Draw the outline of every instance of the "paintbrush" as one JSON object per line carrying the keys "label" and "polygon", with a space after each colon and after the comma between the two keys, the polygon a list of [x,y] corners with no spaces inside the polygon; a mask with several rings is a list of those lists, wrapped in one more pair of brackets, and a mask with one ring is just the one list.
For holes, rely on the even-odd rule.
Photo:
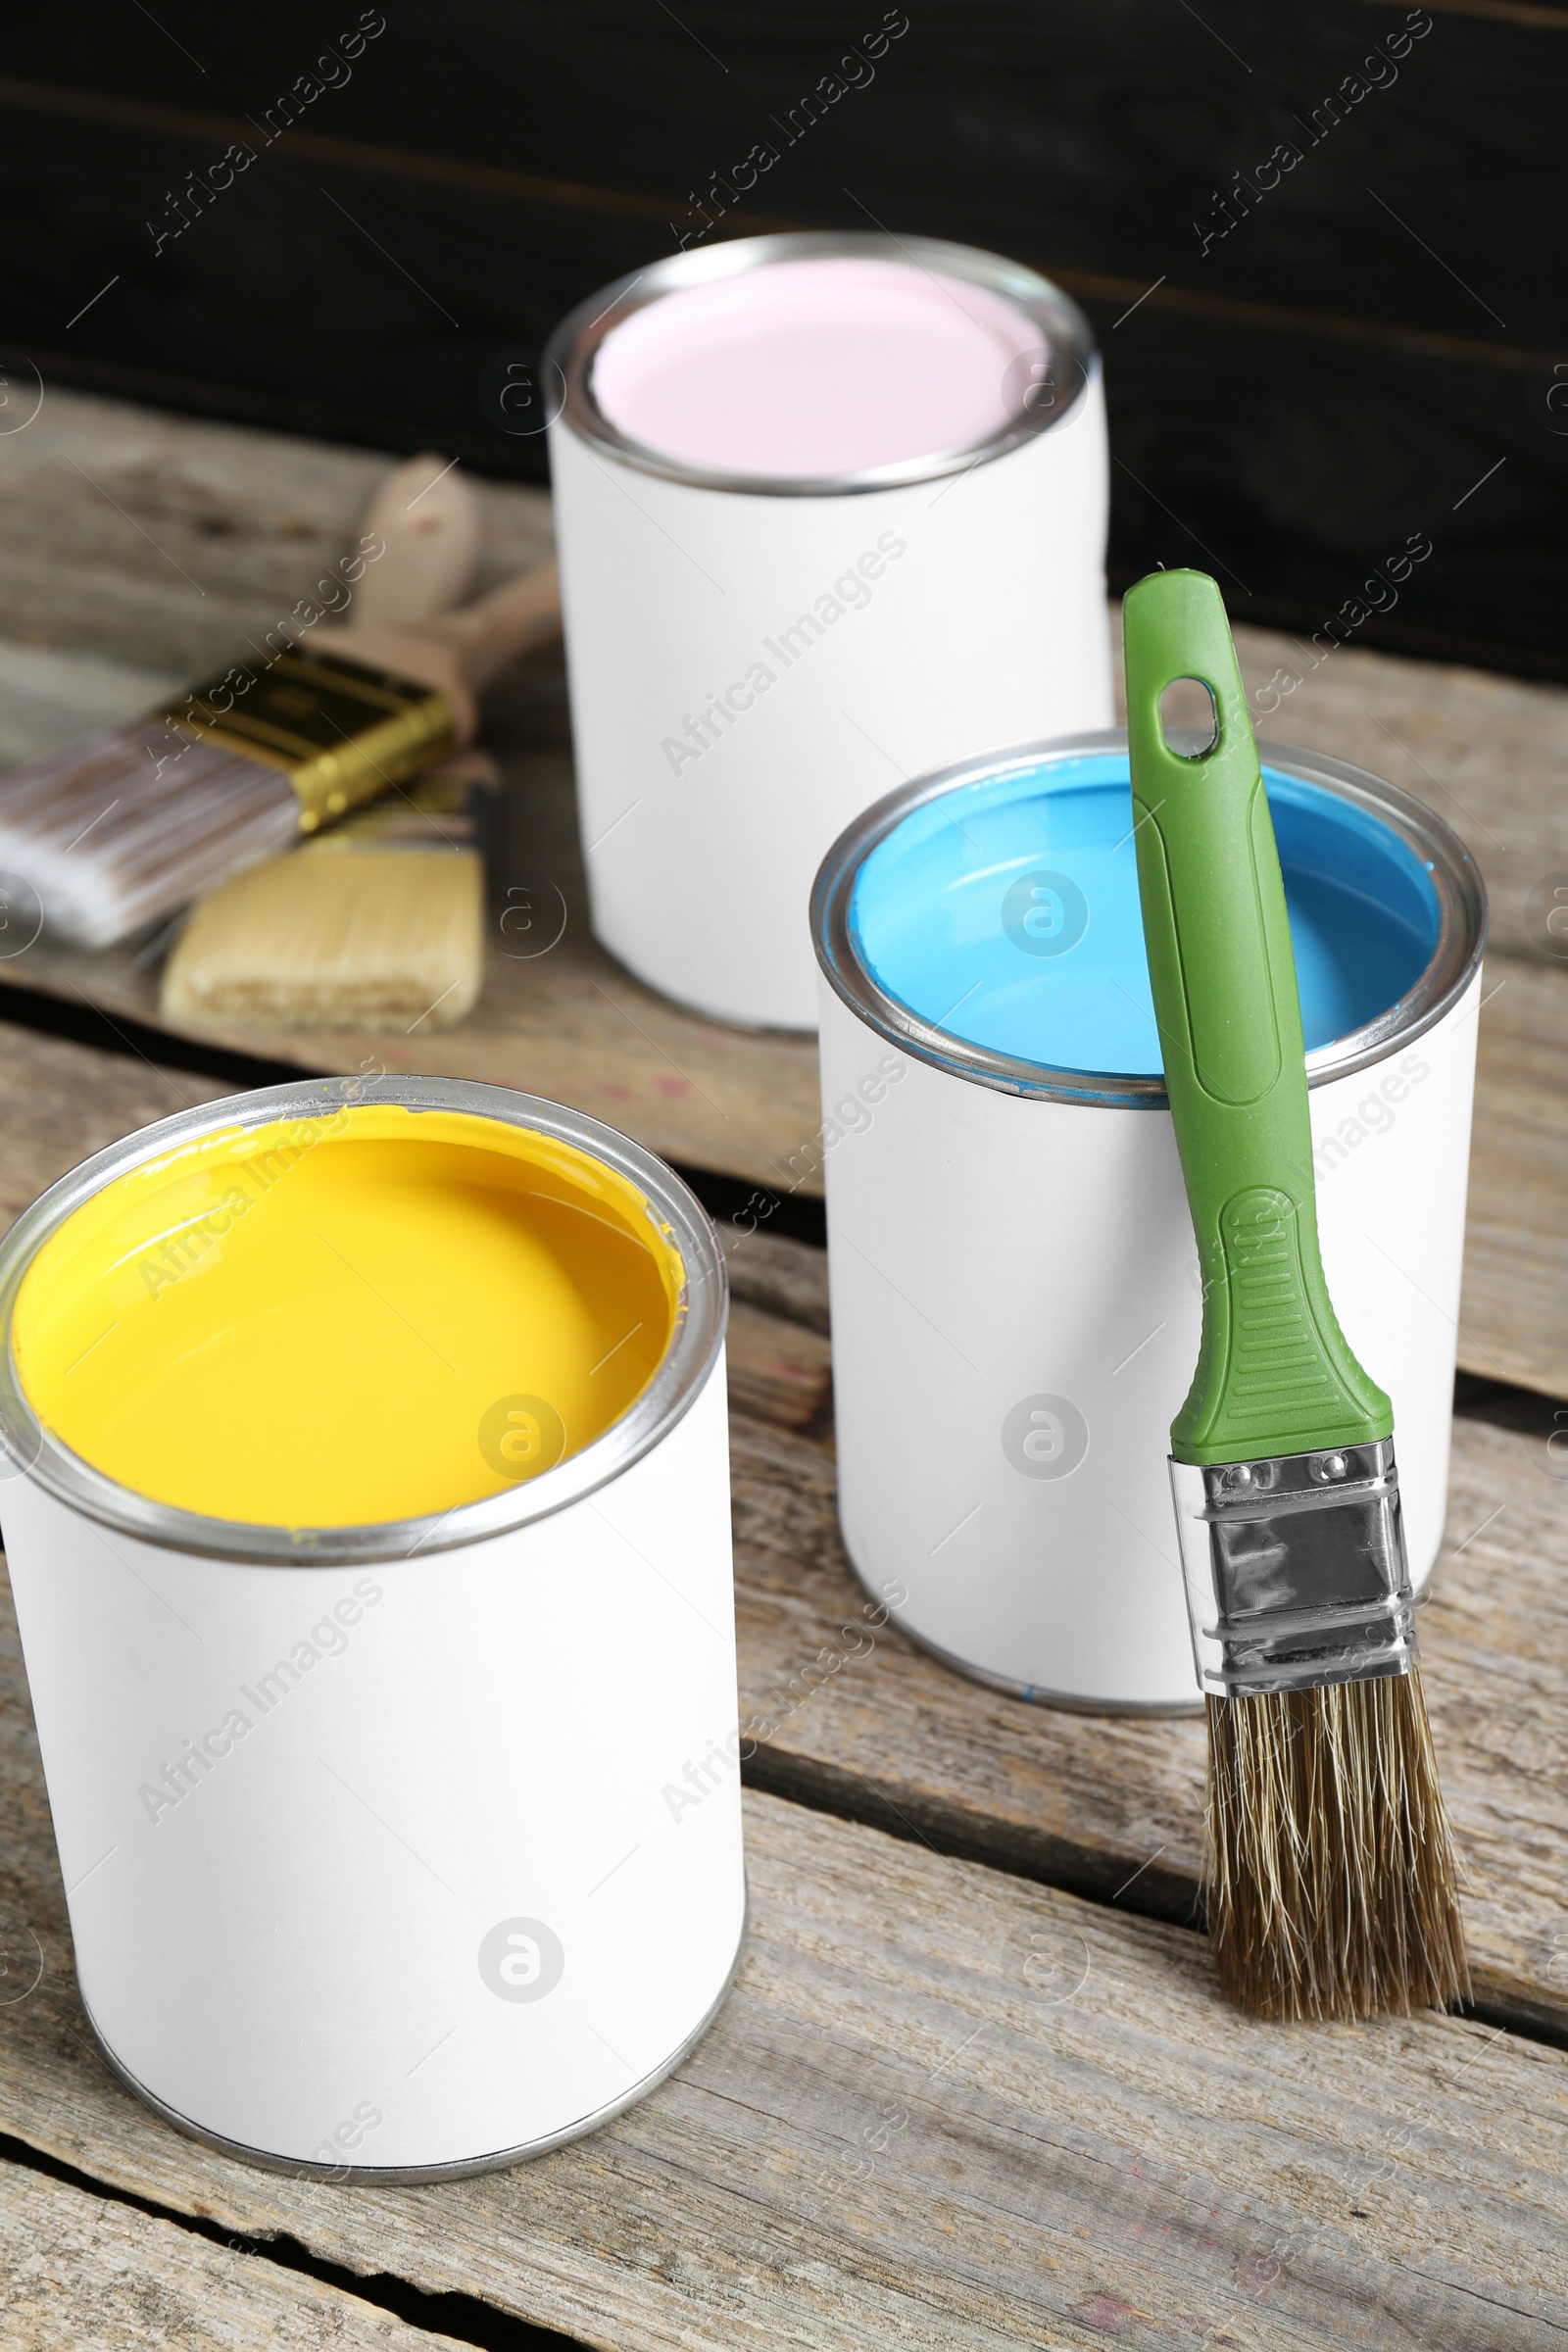
{"label": "paintbrush", "polygon": [[[1391,1402],[1353,1355],[1334,1314],[1320,1263],[1302,1030],[1283,881],[1255,746],[1219,588],[1200,572],[1156,572],[1130,591],[1124,606],[1129,745],[1139,879],[1154,1013],[1203,1283],[1202,1333],[1197,1376],[1171,1430],[1171,1479],[1199,1680],[1206,1700],[1209,1753],[1205,1893],[1221,1984],[1242,2005],[1268,2018],[1344,2018],[1451,2003],[1469,1990],[1453,1853],[1417,1667],[1415,1609],[1404,1551]],[[1175,680],[1207,687],[1215,726],[1209,749],[1166,743],[1159,702]]]}
{"label": "paintbrush", "polygon": [[[554,565],[542,566],[458,612],[431,614],[432,605],[463,585],[474,551],[449,493],[450,531],[407,522],[418,508],[403,500],[404,520],[385,535],[372,526],[316,598],[303,599],[246,659],[142,720],[102,731],[0,783],[0,872],[35,894],[43,926],[60,938],[95,948],[121,939],[294,843],[469,741],[476,725],[473,692],[517,653],[555,633],[559,624]],[[363,586],[378,562],[391,560],[393,544],[428,563],[424,586],[411,588],[401,553],[379,600]],[[322,610],[347,608],[357,595],[362,609],[349,627],[318,627]],[[438,460],[420,460],[427,480]]]}
{"label": "paintbrush", "polygon": [[465,1019],[478,998],[483,974],[483,839],[500,775],[488,754],[470,748],[301,846],[223,884],[194,907],[166,966],[160,1000],[162,1017],[172,1026],[206,1028],[260,1024],[290,1029],[386,1029],[411,1034]]}

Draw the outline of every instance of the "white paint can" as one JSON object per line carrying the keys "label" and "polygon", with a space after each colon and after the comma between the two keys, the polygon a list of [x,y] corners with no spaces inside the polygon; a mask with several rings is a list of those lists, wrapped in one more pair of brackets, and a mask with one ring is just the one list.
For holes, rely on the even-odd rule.
{"label": "white paint can", "polygon": [[[428,2180],[508,2165],[582,2133],[643,2095],[674,2068],[713,2016],[736,1967],[744,1915],[725,1403],[723,1266],[704,1211],[673,1173],[638,1145],[575,1111],[489,1085],[401,1078],[295,1083],[200,1106],[128,1137],[59,1181],[22,1218],[0,1250],[4,1528],[86,2013],[115,2072],[169,2122],[228,2153],[305,2176],[375,2181]],[[566,1148],[630,1188],[685,1273],[667,1345],[635,1401],[596,1439],[524,1482],[440,1513],[356,1526],[293,1527],[204,1517],[118,1484],[39,1422],[17,1367],[18,1293],[53,1238],[110,1186],[203,1140],[293,1120],[303,1152],[348,1102],[475,1117]]]}
{"label": "white paint can", "polygon": [[[668,258],[593,295],[557,330],[546,370],[562,404],[550,435],[581,829],[596,935],[654,990],[726,1021],[803,1030],[815,1025],[815,982],[807,913],[813,872],[838,831],[891,784],[989,745],[1109,723],[1113,701],[1103,567],[1109,478],[1100,363],[1083,314],[1043,276],[992,255],[928,239],[825,233],[744,239]],[[766,391],[741,374],[685,436],[672,421],[656,447],[612,420],[626,364],[647,349],[695,410],[702,390],[679,372],[685,304],[705,334],[761,305],[756,351],[785,367],[798,344],[779,325],[774,295],[838,269],[865,270],[895,323],[916,296],[936,313],[913,322],[906,378],[924,380],[916,355],[938,319],[981,318],[985,428],[973,433],[961,400],[899,426],[919,453],[872,462],[901,443],[871,415],[847,416],[854,385],[902,346],[842,321],[845,356],[836,390],[804,374],[777,417],[736,433]],[[921,446],[921,430],[968,435],[950,447]],[[841,328],[829,321],[817,341],[829,359]]]}
{"label": "white paint can", "polygon": [[[1201,1304],[1197,1253],[1160,1070],[1139,917],[1124,733],[1025,746],[917,781],[882,800],[842,836],[820,869],[811,911],[820,969],[822,1088],[841,1523],[854,1568],[872,1592],[902,1579],[901,1630],[964,1673],[1027,1699],[1099,1711],[1170,1711],[1200,1704],[1168,1493],[1168,1431],[1197,1366]],[[1302,995],[1322,1253],[1330,1291],[1351,1348],[1393,1398],[1412,1582],[1431,1577],[1445,1514],[1486,895],[1471,857],[1442,820],[1397,790],[1336,760],[1259,745],[1282,858]]]}

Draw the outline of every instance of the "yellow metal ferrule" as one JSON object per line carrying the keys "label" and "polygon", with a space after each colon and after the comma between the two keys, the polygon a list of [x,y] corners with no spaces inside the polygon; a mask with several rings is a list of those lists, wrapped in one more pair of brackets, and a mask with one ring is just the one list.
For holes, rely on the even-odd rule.
{"label": "yellow metal ferrule", "polygon": [[385,670],[341,656],[293,652],[253,670],[240,664],[210,680],[160,714],[175,732],[285,772],[300,803],[300,831],[310,834],[422,767],[457,742],[457,722],[452,707],[442,693]]}

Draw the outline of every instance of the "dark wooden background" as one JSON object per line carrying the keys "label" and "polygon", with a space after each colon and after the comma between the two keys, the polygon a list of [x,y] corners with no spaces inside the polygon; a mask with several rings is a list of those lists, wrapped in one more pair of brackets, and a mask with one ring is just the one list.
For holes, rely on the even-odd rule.
{"label": "dark wooden background", "polygon": [[[983,244],[1042,267],[1085,303],[1105,354],[1115,457],[1112,574],[1120,585],[1160,560],[1215,568],[1237,616],[1317,630],[1412,533],[1431,538],[1433,555],[1360,642],[1568,678],[1568,389],[1555,416],[1546,396],[1568,349],[1564,264],[1568,8],[1504,0],[1428,0],[1430,30],[1330,134],[1307,146],[1312,112],[1411,16],[1401,0],[906,0],[908,28],[711,232],[878,223]],[[500,354],[535,352],[562,312],[609,279],[673,248],[692,193],[741,160],[884,14],[879,0],[854,6],[384,0],[385,29],[231,187],[155,254],[172,189],[213,163],[362,16],[358,0],[204,8],[194,0],[92,0],[12,13],[0,84],[0,344],[17,416],[32,377],[396,449],[433,443],[492,472],[545,478],[542,443],[507,436],[486,412],[481,379]],[[1200,250],[1216,192],[1285,141],[1303,149],[1301,164],[1227,237]]]}

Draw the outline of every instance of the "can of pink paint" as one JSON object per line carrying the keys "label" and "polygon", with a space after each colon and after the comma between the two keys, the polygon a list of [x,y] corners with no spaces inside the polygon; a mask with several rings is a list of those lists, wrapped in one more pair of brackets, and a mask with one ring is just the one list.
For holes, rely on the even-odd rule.
{"label": "can of pink paint", "polygon": [[1108,492],[1101,364],[1083,315],[1055,286],[1024,267],[955,243],[818,232],[739,240],[666,259],[593,295],[557,330],[547,368],[562,404],[550,436],[584,857],[596,936],[642,981],[677,1002],[732,1022],[805,1030],[816,1024],[815,974],[807,913],[812,874],[835,835],[893,783],[991,744],[1107,724],[1113,711],[1103,564]]}

